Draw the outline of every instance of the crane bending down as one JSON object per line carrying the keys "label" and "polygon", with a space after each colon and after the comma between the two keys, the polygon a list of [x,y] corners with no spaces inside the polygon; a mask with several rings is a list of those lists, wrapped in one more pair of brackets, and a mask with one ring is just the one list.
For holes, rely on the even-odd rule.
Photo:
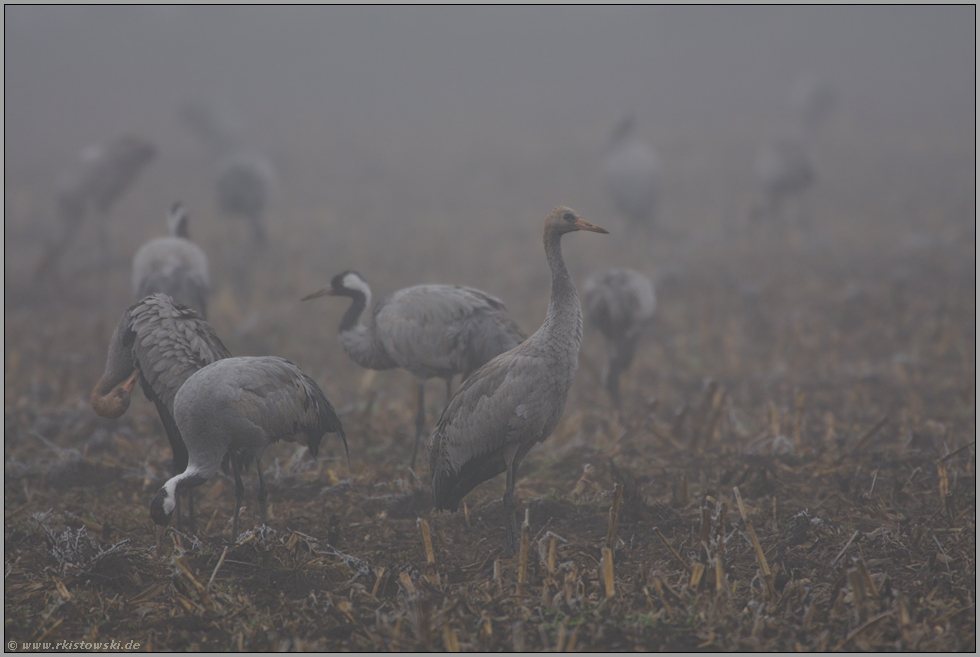
{"label": "crane bending down", "polygon": [[[174,418],[174,402],[177,392],[189,377],[203,367],[221,359],[228,358],[230,354],[209,324],[193,309],[175,304],[169,295],[158,293],[142,299],[125,312],[111,338],[104,374],[94,388],[91,397],[92,408],[99,416],[116,419],[125,413],[130,404],[130,394],[138,379],[147,398],[154,403],[164,426],[173,454],[171,475],[185,471],[188,461],[188,452]],[[193,527],[193,500],[189,498],[189,521]]]}
{"label": "crane bending down", "polygon": [[62,221],[62,232],[46,249],[38,263],[35,272],[36,279],[55,269],[60,259],[89,213],[98,215],[99,244],[102,249],[103,266],[106,258],[105,216],[120,197],[133,185],[140,173],[156,156],[156,147],[151,143],[133,134],[125,134],[103,144],[93,145],[83,150],[77,167],[59,183],[56,191],[58,212]]}
{"label": "crane bending down", "polygon": [[202,249],[189,239],[189,215],[184,205],[178,201],[172,207],[167,217],[167,223],[170,236],[152,239],[141,246],[134,257],[132,271],[132,284],[137,298],[141,299],[154,293],[162,292],[171,296],[175,303],[193,308],[203,317],[207,316],[207,298],[210,287],[207,257]]}
{"label": "crane bending down", "polygon": [[514,487],[520,462],[533,445],[549,436],[560,419],[577,364],[582,335],[582,314],[577,292],[563,260],[559,241],[564,233],[581,230],[603,233],[609,232],[583,220],[572,210],[559,206],[548,215],[544,229],[544,246],[552,277],[550,302],[544,322],[534,334],[520,345],[494,358],[464,381],[445,409],[430,439],[430,467],[435,508],[456,511],[462,498],[477,485],[505,471],[507,477],[504,504],[507,517],[508,550],[516,551],[518,547],[518,527],[515,515]]}
{"label": "crane bending down", "polygon": [[599,330],[610,344],[610,354],[602,375],[602,382],[615,404],[619,406],[619,375],[629,368],[634,356],[636,346],[641,330],[653,317],[655,306],[654,288],[649,278],[635,270],[613,268],[598,272],[589,277],[584,286],[583,299],[586,315],[590,324]]}
{"label": "crane bending down", "polygon": [[383,370],[402,367],[416,376],[418,384],[418,405],[416,419],[416,433],[411,465],[414,469],[418,446],[425,431],[424,385],[427,379],[437,377],[445,379],[448,401],[451,391],[451,379],[459,372],[464,378],[495,356],[520,344],[526,337],[517,324],[502,314],[505,307],[501,300],[475,288],[450,285],[418,285],[397,291],[376,305],[367,326],[361,323],[361,318],[372,297],[370,287],[357,272],[346,271],[334,276],[331,286],[302,298],[306,300],[326,295],[350,297],[352,301],[340,324],[339,335],[342,348],[355,363],[368,369]]}
{"label": "crane bending down", "polygon": [[324,433],[339,433],[347,452],[347,441],[339,418],[317,383],[288,360],[275,357],[241,357],[219,360],[193,374],[178,391],[174,403],[174,416],[187,447],[189,457],[186,469],[166,482],[150,503],[150,515],[158,525],[165,525],[173,513],[179,491],[202,485],[216,472],[226,455],[230,456],[235,482],[235,509],[233,517],[232,542],[237,539],[239,510],[244,491],[240,473],[254,458],[258,467],[259,488],[258,496],[263,524],[266,516],[267,495],[259,462],[264,448],[280,440],[305,443],[315,459]]}

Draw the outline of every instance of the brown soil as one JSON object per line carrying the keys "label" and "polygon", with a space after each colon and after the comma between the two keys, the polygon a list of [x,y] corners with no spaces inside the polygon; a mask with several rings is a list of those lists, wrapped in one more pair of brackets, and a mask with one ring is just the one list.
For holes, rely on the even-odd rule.
{"label": "brown soil", "polygon": [[[891,151],[840,143],[824,159],[838,162],[807,201],[809,227],[740,226],[744,202],[720,212],[712,203],[725,195],[696,189],[689,177],[696,171],[707,190],[727,184],[720,170],[736,160],[691,154],[666,187],[664,224],[670,236],[623,238],[624,227],[608,210],[592,169],[582,165],[538,182],[555,198],[544,198],[533,176],[555,153],[519,155],[512,171],[478,162],[429,196],[405,181],[340,179],[321,189],[316,159],[294,161],[277,199],[271,252],[237,261],[246,236],[213,214],[208,188],[180,168],[166,169],[118,205],[109,220],[118,261],[105,275],[91,272],[80,254],[95,238],[84,234],[57,282],[32,283],[28,266],[37,251],[31,222],[50,208],[49,188],[8,171],[5,306],[5,640],[18,642],[131,641],[153,650],[976,650],[975,407],[975,185],[954,182],[974,155],[940,140]],[[544,317],[549,282],[540,244],[540,221],[561,202],[615,234],[566,236],[566,258],[577,281],[600,266],[630,266],[658,275],[658,316],[622,383],[624,404],[618,413],[598,385],[605,345],[587,327],[580,367],[560,425],[523,463],[516,491],[529,517],[527,559],[503,554],[502,476],[477,487],[458,514],[433,513],[425,465],[410,473],[414,406],[413,379],[404,372],[363,373],[342,354],[334,331],[346,303],[331,299],[297,302],[346,267],[358,268],[375,287],[376,298],[414,282],[453,282],[474,285],[504,298],[514,318],[530,333]],[[294,445],[275,445],[262,458],[271,495],[268,526],[258,527],[254,470],[248,474],[240,542],[228,547],[233,485],[222,473],[197,490],[197,531],[158,530],[148,516],[148,501],[169,475],[169,449],[153,407],[140,397],[119,421],[98,419],[87,405],[111,332],[130,299],[127,256],[142,241],[161,232],[173,190],[182,188],[215,275],[211,320],[235,355],[277,354],[289,358],[319,381],[341,415],[352,447],[350,465],[331,435],[315,461]],[[430,427],[444,402],[440,384],[428,388]],[[614,536],[606,543],[618,484],[622,494]],[[614,593],[608,596],[603,566],[612,553]],[[427,563],[424,528],[430,532],[433,563]],[[253,278],[231,285],[235,270]]]}

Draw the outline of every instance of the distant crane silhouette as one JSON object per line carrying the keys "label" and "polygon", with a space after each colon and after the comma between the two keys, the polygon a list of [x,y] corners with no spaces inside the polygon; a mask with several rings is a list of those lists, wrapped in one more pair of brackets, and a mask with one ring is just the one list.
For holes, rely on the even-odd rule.
{"label": "distant crane silhouette", "polygon": [[156,147],[148,141],[133,134],[125,134],[102,144],[91,146],[83,150],[77,167],[59,183],[56,192],[58,212],[62,221],[61,234],[47,245],[35,269],[35,279],[55,270],[64,252],[73,240],[82,223],[91,212],[98,215],[97,225],[103,265],[106,259],[105,217],[116,202],[133,184],[141,172],[155,157]]}
{"label": "distant crane silhouette", "polygon": [[618,213],[627,219],[631,225],[652,228],[656,227],[657,209],[660,193],[660,175],[661,165],[658,156],[646,142],[634,136],[635,120],[632,114],[626,114],[617,123],[613,131],[610,147],[603,161],[602,166],[608,192]]}
{"label": "distant crane silhouette", "polygon": [[206,318],[207,312],[207,299],[210,289],[208,270],[208,260],[203,250],[189,239],[189,215],[184,205],[178,201],[172,207],[167,217],[169,236],[152,239],[141,246],[133,258],[132,281],[136,297],[140,299],[157,292],[162,292],[172,297],[175,303],[193,308]]}
{"label": "distant crane silhouette", "polygon": [[276,179],[273,167],[267,158],[256,152],[240,151],[227,157],[219,163],[216,184],[217,201],[219,210],[226,215],[245,217],[253,236],[253,243],[257,246],[264,246],[267,240],[266,214]]}
{"label": "distant crane silhouette", "polygon": [[613,268],[600,271],[589,277],[584,286],[583,299],[586,316],[590,324],[599,330],[610,344],[610,354],[602,375],[602,382],[615,404],[619,405],[619,375],[629,367],[633,359],[636,345],[642,329],[653,317],[656,303],[653,285],[648,277],[637,271],[630,269]]}
{"label": "distant crane silhouette", "polygon": [[582,335],[582,313],[577,293],[562,257],[560,239],[565,233],[581,230],[603,233],[607,231],[585,221],[569,208],[557,207],[545,219],[544,246],[552,277],[550,302],[544,322],[537,331],[520,345],[494,358],[464,380],[444,411],[430,439],[430,467],[435,508],[456,511],[463,497],[476,486],[502,472],[506,472],[505,510],[507,515],[507,547],[516,553],[519,533],[515,515],[514,486],[519,465],[531,447],[551,435],[561,416],[577,364]]}
{"label": "distant crane silhouette", "polygon": [[265,522],[267,497],[260,460],[263,451],[268,445],[282,440],[305,443],[311,455],[316,457],[324,433],[339,433],[347,451],[347,442],[339,417],[317,384],[287,359],[268,357],[229,358],[217,361],[191,375],[177,393],[174,403],[174,416],[188,450],[187,468],[166,482],[150,503],[150,515],[158,525],[165,525],[175,511],[177,495],[183,490],[201,485],[212,477],[228,454],[235,478],[235,504],[231,541],[237,540],[239,511],[244,492],[241,473],[254,458],[258,470],[261,519]]}
{"label": "distant crane silhouette", "polygon": [[[91,397],[92,408],[99,416],[116,419],[125,413],[130,404],[130,394],[138,378],[146,397],[155,404],[173,452],[172,474],[183,472],[187,465],[188,453],[174,418],[174,399],[179,389],[192,374],[206,365],[231,356],[209,324],[193,309],[178,305],[167,294],[157,293],[138,301],[124,313],[110,340],[105,372],[93,390]],[[191,499],[189,509],[189,520],[193,526],[193,503]]]}
{"label": "distant crane silhouette", "polygon": [[383,370],[400,367],[412,373],[418,380],[418,400],[415,442],[411,464],[414,468],[419,443],[425,431],[424,385],[427,379],[437,377],[445,379],[448,401],[453,376],[460,372],[464,378],[495,356],[521,343],[526,337],[516,323],[503,315],[504,305],[501,300],[475,288],[452,285],[418,285],[397,291],[377,304],[367,325],[361,324],[361,318],[371,299],[371,289],[358,272],[346,271],[334,276],[330,286],[303,298],[307,300],[327,295],[350,297],[352,301],[340,324],[339,335],[342,348],[355,363],[368,369]]}

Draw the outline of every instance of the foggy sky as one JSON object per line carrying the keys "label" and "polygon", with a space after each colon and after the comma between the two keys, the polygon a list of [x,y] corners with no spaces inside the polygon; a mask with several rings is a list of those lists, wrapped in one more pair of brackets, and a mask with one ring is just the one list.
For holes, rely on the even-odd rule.
{"label": "foggy sky", "polygon": [[709,136],[727,130],[763,131],[766,125],[786,119],[788,89],[799,75],[810,72],[833,82],[840,89],[841,112],[866,130],[895,134],[938,127],[975,139],[975,9],[971,7],[574,7],[568,8],[230,7],[6,7],[5,12],[5,150],[7,167],[34,159],[64,159],[85,145],[130,128],[165,142],[177,132],[175,114],[179,102],[205,94],[220,95],[237,108],[255,143],[289,149],[337,145],[393,153],[408,163],[416,152],[437,153],[449,144],[492,142],[500,134],[558,141],[604,134],[614,117],[626,109],[635,112],[649,134],[689,133]]}

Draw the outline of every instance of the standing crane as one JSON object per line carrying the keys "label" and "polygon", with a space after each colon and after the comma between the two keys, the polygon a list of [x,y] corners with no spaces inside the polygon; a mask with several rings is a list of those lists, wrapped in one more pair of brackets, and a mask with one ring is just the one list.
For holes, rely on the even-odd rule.
{"label": "standing crane", "polygon": [[258,152],[240,151],[226,158],[219,164],[216,182],[217,201],[219,210],[226,215],[245,217],[252,232],[254,245],[263,247],[267,240],[266,214],[276,179],[272,164]]}
{"label": "standing crane", "polygon": [[102,144],[91,146],[83,150],[77,167],[59,183],[56,192],[58,212],[62,221],[61,235],[50,243],[41,257],[35,271],[35,277],[39,277],[55,268],[64,252],[71,242],[87,215],[94,212],[98,217],[99,245],[102,250],[103,265],[106,257],[105,217],[116,202],[133,184],[141,172],[156,156],[156,148],[151,142],[131,134],[125,134]]}
{"label": "standing crane", "polygon": [[167,217],[169,236],[152,239],[141,246],[133,258],[132,279],[134,292],[138,300],[157,292],[162,292],[172,297],[175,303],[193,308],[203,317],[207,316],[207,298],[210,288],[207,257],[202,249],[189,239],[189,215],[184,205],[178,201],[172,207]]}
{"label": "standing crane", "polygon": [[424,383],[430,378],[437,377],[445,379],[448,403],[452,379],[458,372],[464,378],[495,356],[521,343],[526,337],[517,324],[502,314],[505,307],[501,300],[475,288],[453,285],[418,285],[397,291],[377,304],[367,325],[361,324],[361,318],[371,299],[371,289],[358,272],[348,270],[333,277],[331,286],[302,298],[307,300],[327,295],[348,297],[353,300],[340,322],[339,335],[342,348],[355,363],[367,369],[384,370],[400,367],[412,373],[418,381],[418,400],[415,441],[411,463],[414,468],[419,443],[425,431]]}
{"label": "standing crane", "polygon": [[[93,390],[91,397],[92,408],[100,416],[115,419],[125,413],[130,404],[130,394],[138,379],[147,398],[155,404],[173,452],[172,475],[184,472],[188,461],[188,452],[174,418],[174,400],[179,389],[191,375],[203,367],[221,359],[229,358],[230,354],[209,324],[193,309],[175,304],[167,294],[157,293],[138,301],[124,313],[110,341],[105,371]],[[189,521],[193,527],[193,498],[189,502]]]}
{"label": "standing crane", "polygon": [[462,498],[476,486],[502,472],[506,472],[505,510],[507,515],[507,546],[516,553],[519,533],[515,514],[514,487],[520,462],[535,443],[541,442],[551,434],[561,416],[577,364],[582,335],[582,313],[577,292],[562,257],[560,239],[565,233],[582,230],[604,233],[608,231],[585,221],[569,208],[559,206],[549,214],[544,223],[544,247],[551,273],[551,296],[545,320],[539,329],[520,345],[496,357],[464,380],[444,411],[430,439],[430,467],[435,508],[456,511]]}
{"label": "standing crane", "polygon": [[602,166],[608,192],[618,213],[628,220],[631,225],[652,228],[656,226],[656,218],[660,187],[659,181],[661,166],[658,156],[646,142],[634,136],[635,120],[632,114],[627,114],[620,119],[614,128],[610,146]]}
{"label": "standing crane", "polygon": [[654,288],[649,278],[635,270],[614,268],[598,272],[589,277],[584,286],[583,299],[586,316],[590,324],[599,330],[610,344],[610,354],[602,374],[602,383],[618,408],[619,402],[619,375],[629,367],[633,359],[637,342],[642,328],[653,318],[655,307]]}
{"label": "standing crane", "polygon": [[235,481],[235,506],[232,529],[232,541],[237,540],[239,511],[244,492],[241,473],[254,458],[258,470],[261,519],[265,523],[267,497],[260,460],[263,451],[268,445],[282,440],[305,443],[315,459],[324,433],[339,433],[347,452],[347,441],[339,418],[317,383],[288,360],[270,356],[229,358],[212,363],[191,375],[177,393],[174,402],[174,417],[186,444],[188,455],[186,468],[166,482],[150,503],[150,516],[159,525],[165,525],[173,514],[180,491],[202,485],[215,473],[227,455],[230,459]]}

